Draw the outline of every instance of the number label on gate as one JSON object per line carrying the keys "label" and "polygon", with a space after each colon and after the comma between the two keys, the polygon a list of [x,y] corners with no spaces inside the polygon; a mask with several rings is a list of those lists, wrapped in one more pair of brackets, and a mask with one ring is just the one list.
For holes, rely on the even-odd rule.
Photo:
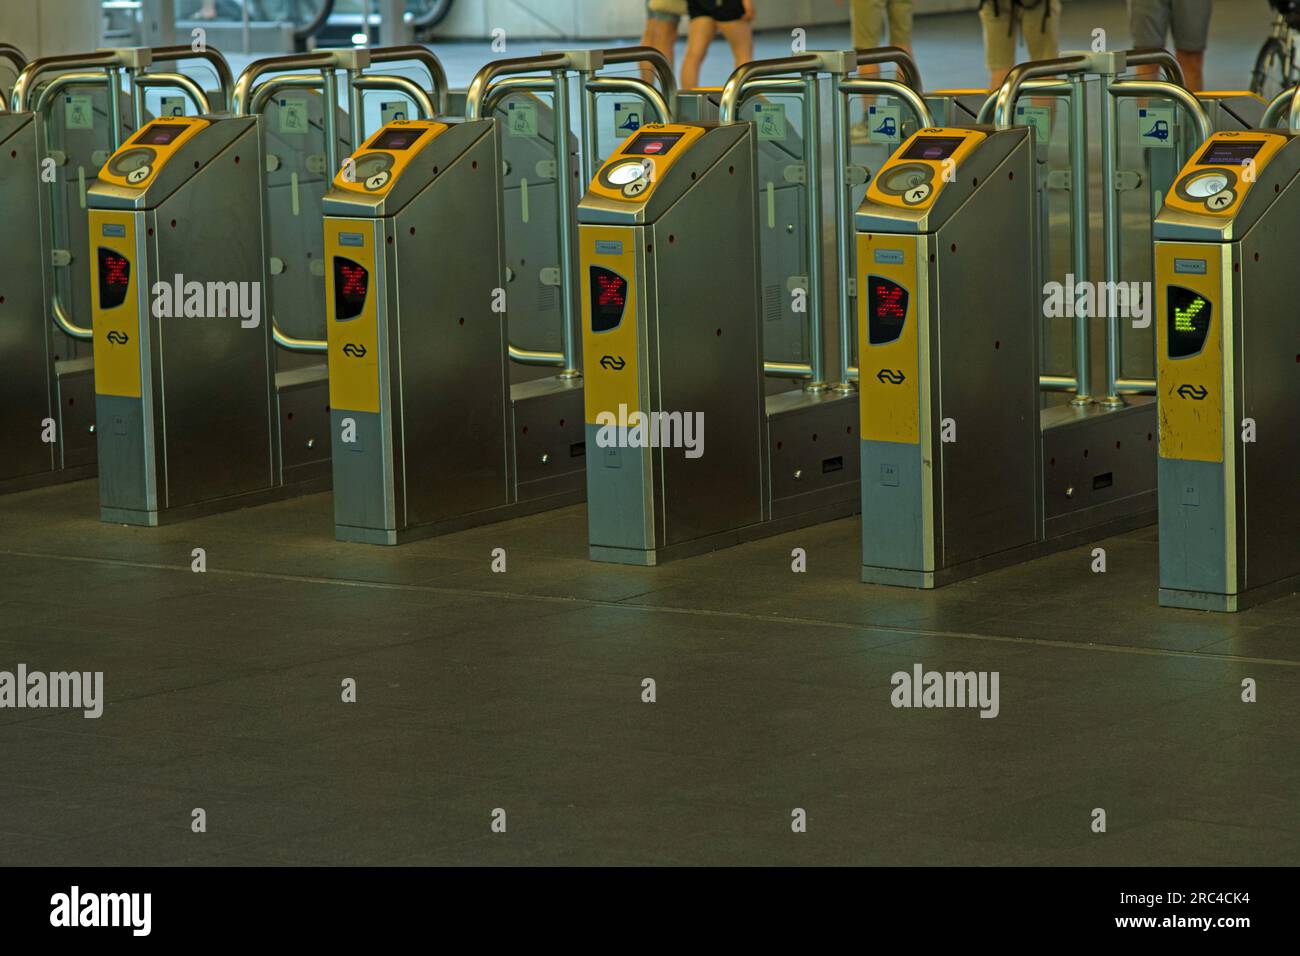
{"label": "number label on gate", "polygon": [[159,115],[163,117],[180,117],[185,115],[185,105],[186,101],[184,97],[174,96],[165,96],[161,98]]}

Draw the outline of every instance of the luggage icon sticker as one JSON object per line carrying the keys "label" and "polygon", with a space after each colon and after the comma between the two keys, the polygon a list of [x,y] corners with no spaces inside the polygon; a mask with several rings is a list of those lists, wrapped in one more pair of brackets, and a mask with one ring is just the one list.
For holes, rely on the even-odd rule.
{"label": "luggage icon sticker", "polygon": [[510,135],[522,137],[536,137],[538,133],[538,117],[536,104],[530,101],[512,100],[507,107],[507,122],[506,127]]}

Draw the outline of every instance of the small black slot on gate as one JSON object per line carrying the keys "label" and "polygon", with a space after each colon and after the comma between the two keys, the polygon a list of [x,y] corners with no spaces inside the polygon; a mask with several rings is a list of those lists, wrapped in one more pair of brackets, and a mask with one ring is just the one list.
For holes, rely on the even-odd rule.
{"label": "small black slot on gate", "polygon": [[822,473],[827,474],[843,470],[843,456],[837,456],[822,460]]}
{"label": "small black slot on gate", "polygon": [[1111,487],[1113,484],[1113,473],[1108,472],[1099,475],[1095,475],[1092,480],[1092,484],[1093,490],[1099,490]]}
{"label": "small black slot on gate", "polygon": [[585,457],[585,441],[581,442],[572,443],[570,447],[570,458]]}

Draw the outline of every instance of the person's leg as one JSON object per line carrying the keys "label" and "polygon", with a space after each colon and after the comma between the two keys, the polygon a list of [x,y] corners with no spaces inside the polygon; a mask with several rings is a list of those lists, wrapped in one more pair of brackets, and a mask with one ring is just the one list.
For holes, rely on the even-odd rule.
{"label": "person's leg", "polygon": [[[1130,28],[1133,49],[1147,49],[1164,48],[1171,21],[1172,7],[1172,0],[1129,0],[1128,4]],[[1136,75],[1141,79],[1154,78],[1157,74],[1160,68],[1155,65],[1144,65],[1136,68]]]}
{"label": "person's leg", "polygon": [[986,0],[978,10],[982,26],[986,58],[986,65],[990,72],[990,88],[999,88],[1015,61],[1015,39],[1012,0]]}
{"label": "person's leg", "polygon": [[1212,10],[1212,0],[1172,0],[1172,25],[1174,46],[1177,59],[1182,67],[1187,88],[1195,92],[1204,89],[1203,67]]}
{"label": "person's leg", "polygon": [[687,41],[681,69],[681,85],[683,89],[693,89],[698,88],[701,67],[711,43],[716,33],[716,22],[709,16],[692,15],[688,28]]}
{"label": "person's leg", "polygon": [[914,15],[913,0],[888,0],[887,7],[889,27],[889,44],[905,50],[909,55],[913,54],[912,36]]}
{"label": "person's leg", "polygon": [[753,60],[754,56],[753,37],[752,27],[748,21],[742,19],[732,21],[718,22],[717,27],[730,46],[733,56],[734,66],[738,67]]}
{"label": "person's leg", "polygon": [[732,50],[735,68],[753,59],[753,36],[750,21],[753,16],[752,0],[710,0],[711,5],[710,12],[717,30],[720,31]]}
{"label": "person's leg", "polygon": [[[852,0],[850,10],[852,39],[854,50],[868,50],[880,47],[885,17],[886,0]],[[859,68],[859,75],[870,77],[878,75],[880,71],[878,65],[868,64]]]}
{"label": "person's leg", "polygon": [[[676,21],[671,22],[658,17],[648,17],[641,44],[656,49],[664,55],[672,69],[675,61],[675,44],[677,32]],[[641,69],[643,81],[653,83],[656,73],[649,65],[643,65]]]}

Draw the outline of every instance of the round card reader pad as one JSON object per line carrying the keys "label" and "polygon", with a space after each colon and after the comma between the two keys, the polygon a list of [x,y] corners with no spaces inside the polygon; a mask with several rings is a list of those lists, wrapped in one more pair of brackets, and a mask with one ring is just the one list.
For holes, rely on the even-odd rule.
{"label": "round card reader pad", "polygon": [[372,191],[378,191],[388,185],[392,175],[391,171],[394,163],[393,157],[386,153],[367,153],[355,159],[354,164],[355,181],[363,184],[366,189]]}
{"label": "round card reader pad", "polygon": [[649,187],[652,165],[648,160],[636,159],[629,159],[623,162],[606,166],[599,172],[599,179],[603,185],[614,190],[620,190],[625,197],[634,198],[644,192]]}
{"label": "round card reader pad", "polygon": [[921,163],[903,163],[886,169],[876,184],[883,193],[900,197],[906,203],[910,205],[920,204],[928,198],[932,192],[933,166]]}
{"label": "round card reader pad", "polygon": [[1223,167],[1209,167],[1198,169],[1190,173],[1177,183],[1176,189],[1179,196],[1190,203],[1202,203],[1211,211],[1226,209],[1237,197],[1233,188],[1237,182],[1237,175],[1233,170]]}
{"label": "round card reader pad", "polygon": [[156,156],[156,151],[146,147],[138,147],[123,151],[113,157],[109,163],[108,168],[111,173],[121,177],[129,183],[135,185],[144,182],[152,172],[152,164]]}

